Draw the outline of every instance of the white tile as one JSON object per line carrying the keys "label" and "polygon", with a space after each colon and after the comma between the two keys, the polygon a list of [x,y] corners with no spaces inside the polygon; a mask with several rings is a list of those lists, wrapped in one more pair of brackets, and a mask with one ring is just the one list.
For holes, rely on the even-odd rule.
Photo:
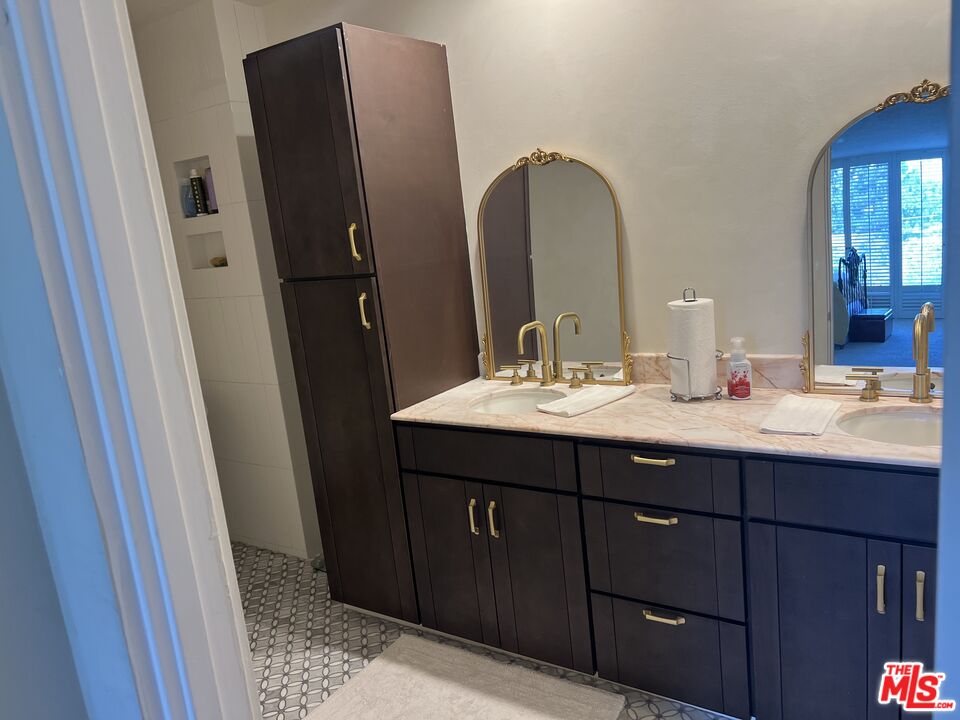
{"label": "white tile", "polygon": [[265,204],[264,200],[255,200],[247,202],[247,208],[260,280],[265,295],[271,292],[279,292],[279,277],[276,264],[274,248]]}
{"label": "white tile", "polygon": [[264,383],[277,384],[278,380],[273,345],[271,337],[271,329],[269,325],[266,304],[266,298],[261,296],[243,298],[247,301],[250,316],[251,330],[254,340],[255,348],[252,354],[258,361],[259,381]]}
{"label": "white tile", "polygon": [[217,294],[222,297],[252,295],[263,295],[254,248],[251,228],[245,202],[222,206],[219,214],[223,223],[224,242],[229,263],[228,267],[219,269],[216,275],[217,283]]}
{"label": "white tile", "polygon": [[247,201],[264,199],[262,180],[254,133],[253,124],[249,103],[241,103],[233,102],[231,106],[233,125],[244,183],[244,196]]}
{"label": "white tile", "polygon": [[284,309],[282,297],[279,293],[264,295],[264,302],[269,330],[269,336],[271,344],[271,355],[278,384],[283,385],[295,385],[295,378]]}
{"label": "white tile", "polygon": [[297,548],[300,554],[306,555],[300,510],[292,470],[259,466],[218,459],[217,465],[228,528],[231,535],[243,537],[253,544]]}
{"label": "white tile", "polygon": [[263,385],[265,408],[266,408],[265,417],[268,422],[268,429],[271,442],[271,458],[268,464],[291,469],[293,465],[287,431],[285,416],[280,391],[278,385]]}
{"label": "white tile", "polygon": [[214,346],[212,340],[212,326],[209,306],[212,301],[208,299],[195,299],[185,299],[186,310],[196,358],[199,376],[201,380],[216,379],[216,358]]}

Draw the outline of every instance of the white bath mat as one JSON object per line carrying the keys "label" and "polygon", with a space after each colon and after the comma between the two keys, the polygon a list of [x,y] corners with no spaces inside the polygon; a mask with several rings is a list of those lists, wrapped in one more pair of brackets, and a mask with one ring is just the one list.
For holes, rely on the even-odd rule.
{"label": "white bath mat", "polygon": [[308,720],[516,720],[615,720],[625,703],[622,696],[553,677],[511,664],[500,663],[472,652],[404,634],[359,674],[348,682],[309,715]]}

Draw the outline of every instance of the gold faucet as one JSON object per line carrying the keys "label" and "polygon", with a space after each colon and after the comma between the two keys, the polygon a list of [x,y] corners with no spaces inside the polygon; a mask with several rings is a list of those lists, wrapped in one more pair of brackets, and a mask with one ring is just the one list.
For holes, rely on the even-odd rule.
{"label": "gold faucet", "polygon": [[929,366],[929,334],[935,330],[935,309],[933,303],[927,302],[922,306],[920,311],[915,317],[913,335],[913,355],[916,365],[913,381],[913,392],[909,401],[916,403],[929,403],[933,401],[930,395],[931,383],[931,376]]}
{"label": "gold faucet", "polygon": [[524,338],[527,332],[533,329],[537,330],[539,338],[542,373],[541,386],[550,386],[555,384],[548,352],[548,345],[546,329],[543,323],[539,321],[533,321],[524,325],[519,329],[517,342],[518,348],[518,354],[523,354],[524,350]]}
{"label": "gold faucet", "polygon": [[554,325],[554,374],[557,380],[561,381],[565,380],[562,363],[560,347],[560,327],[563,320],[569,317],[574,319],[575,334],[579,335],[581,331],[581,321],[579,315],[575,312],[566,312],[558,315],[555,320]]}

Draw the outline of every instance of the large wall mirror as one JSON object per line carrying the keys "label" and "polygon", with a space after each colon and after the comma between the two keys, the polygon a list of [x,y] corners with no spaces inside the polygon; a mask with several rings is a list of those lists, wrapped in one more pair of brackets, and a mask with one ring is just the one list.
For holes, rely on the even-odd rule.
{"label": "large wall mirror", "polygon": [[[557,382],[570,381],[575,370],[587,383],[625,384],[629,381],[631,365],[624,322],[619,205],[611,185],[601,173],[581,159],[539,150],[518,160],[493,179],[481,202],[478,223],[486,328],[483,341],[486,378],[542,382],[549,377]],[[530,327],[521,335],[521,329],[538,320],[544,328]]]}
{"label": "large wall mirror", "polygon": [[949,87],[926,81],[906,92],[897,93],[852,120],[829,141],[816,160],[810,179],[813,321],[812,333],[807,336],[805,366],[807,389],[818,392],[852,392],[863,386],[872,374],[878,376],[884,394],[914,394],[914,375],[929,366],[929,388],[934,396],[943,393],[943,333],[942,312],[945,288],[947,207],[946,198]]}

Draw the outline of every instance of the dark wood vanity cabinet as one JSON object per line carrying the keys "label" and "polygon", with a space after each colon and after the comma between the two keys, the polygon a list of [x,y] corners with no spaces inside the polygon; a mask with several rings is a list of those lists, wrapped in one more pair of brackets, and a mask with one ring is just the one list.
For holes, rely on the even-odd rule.
{"label": "dark wood vanity cabinet", "polygon": [[287,322],[332,597],[349,604],[415,622],[418,615],[391,413],[477,376],[477,335],[445,47],[344,24],[320,30],[248,55],[244,64],[264,191]]}
{"label": "dark wood vanity cabinet", "polygon": [[884,662],[902,659],[932,663],[935,616],[936,550],[930,544],[936,539],[936,474],[857,467],[747,460],[745,468],[748,526],[748,554],[755,706],[757,720],[799,720],[828,714],[853,720],[893,720],[900,717],[899,705],[880,705],[876,700]]}
{"label": "dark wood vanity cabinet", "polygon": [[932,663],[936,580],[937,475],[936,471],[796,460],[769,460],[759,456],[428,425],[403,423],[395,425],[421,616],[426,626],[584,672],[740,718],[787,720],[833,717],[849,720],[893,720],[901,717],[899,707],[875,702],[884,662],[902,659]]}
{"label": "dark wood vanity cabinet", "polygon": [[[573,442],[428,428],[397,428],[404,468],[404,489],[422,621],[424,625],[558,665],[592,674],[593,664],[579,506],[577,495],[540,489],[557,483],[557,478],[575,478]],[[500,442],[505,444],[487,459],[504,464],[500,472],[492,464],[469,465],[469,459],[480,459],[482,450]],[[475,480],[457,479],[444,474],[437,454],[448,458],[446,473],[473,475]],[[521,471],[526,461],[529,475]],[[520,465],[520,473],[508,466]],[[446,455],[454,447],[461,451]]]}

